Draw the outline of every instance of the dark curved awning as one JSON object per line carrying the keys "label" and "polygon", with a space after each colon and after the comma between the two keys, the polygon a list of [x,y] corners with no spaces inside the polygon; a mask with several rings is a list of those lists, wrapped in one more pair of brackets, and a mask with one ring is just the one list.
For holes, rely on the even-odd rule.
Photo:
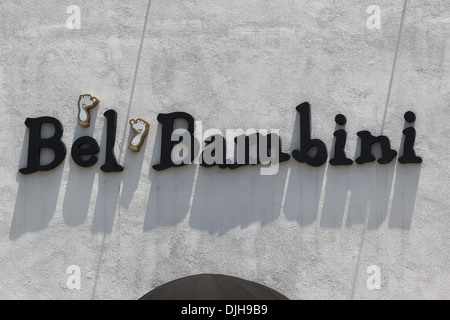
{"label": "dark curved awning", "polygon": [[254,282],[231,276],[219,274],[198,274],[174,280],[160,286],[152,290],[138,300],[290,300],[280,293],[264,285]]}

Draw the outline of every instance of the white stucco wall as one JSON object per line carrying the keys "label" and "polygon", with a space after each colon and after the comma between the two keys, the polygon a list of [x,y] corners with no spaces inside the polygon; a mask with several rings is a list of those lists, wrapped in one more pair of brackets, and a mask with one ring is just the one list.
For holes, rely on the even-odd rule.
{"label": "white stucco wall", "polygon": [[[449,99],[450,95],[450,3],[438,0],[352,1],[176,0],[152,1],[147,15],[148,1],[21,1],[3,0],[0,4],[0,98],[1,104],[0,173],[0,299],[136,299],[150,290],[170,280],[197,273],[223,273],[262,283],[294,299],[450,299],[449,249],[450,205]],[[311,167],[292,158],[273,176],[260,176],[260,166],[227,170],[189,166],[156,171],[150,167],[158,161],[160,147],[157,114],[178,111],[188,112],[206,128],[279,129],[285,153],[299,147],[299,120],[295,107],[306,100],[312,105],[312,137],[322,139],[330,150],[333,142],[334,116],[340,112],[347,116],[347,155],[355,159],[358,130],[388,135],[394,149],[400,149],[404,124],[403,115],[408,110],[416,112],[416,151],[424,160],[421,165],[381,164]],[[68,154],[63,164],[53,171],[22,175],[18,170],[26,165],[28,134],[25,122],[26,117],[52,116],[62,121]],[[121,173],[105,173],[99,170],[104,158],[105,120],[102,114],[110,108],[118,112],[116,155],[125,170]],[[92,135],[100,144],[99,162],[91,168],[79,168],[69,156],[73,140],[85,135]],[[150,132],[139,154],[126,148],[131,134],[128,120],[140,117],[150,122]],[[83,93],[91,93],[102,100],[93,111],[90,128],[77,126],[77,99]],[[381,268],[381,289],[367,289],[367,268],[373,264]],[[67,289],[67,266],[78,265],[81,271],[81,289]],[[66,24],[70,4],[81,8],[81,29],[69,30]],[[381,7],[381,29],[369,29],[366,24],[370,4]]]}

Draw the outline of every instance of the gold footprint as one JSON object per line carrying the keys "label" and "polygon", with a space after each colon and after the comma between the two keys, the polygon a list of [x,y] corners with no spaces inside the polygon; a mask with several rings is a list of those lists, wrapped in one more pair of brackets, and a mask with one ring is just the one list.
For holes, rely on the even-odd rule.
{"label": "gold footprint", "polygon": [[85,95],[80,95],[78,102],[78,124],[83,127],[89,127],[90,123],[90,118],[89,109],[93,108],[101,101],[89,94],[83,94]]}
{"label": "gold footprint", "polygon": [[129,149],[133,151],[138,152],[140,148],[143,143],[146,136],[149,130],[149,123],[141,119],[132,119],[131,118],[130,123],[132,130],[136,133],[132,139],[130,141],[129,145]]}

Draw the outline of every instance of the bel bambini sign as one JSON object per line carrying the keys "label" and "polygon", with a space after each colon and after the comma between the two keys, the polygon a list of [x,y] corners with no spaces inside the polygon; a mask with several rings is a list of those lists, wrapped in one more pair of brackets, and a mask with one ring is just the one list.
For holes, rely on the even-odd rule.
{"label": "bel bambini sign", "polygon": [[[217,166],[221,168],[235,169],[242,166],[262,164],[261,174],[272,175],[278,171],[278,163],[290,160],[290,155],[283,152],[278,130],[271,129],[269,134],[266,130],[227,130],[226,136],[216,129],[210,129],[203,132],[201,122],[195,120],[190,114],[183,112],[161,113],[156,117],[161,126],[161,151],[159,163],[152,166],[156,170],[162,170],[194,163],[207,167]],[[27,165],[19,170],[22,174],[30,174],[40,171],[49,171],[60,165],[66,157],[66,147],[62,139],[63,127],[60,121],[53,117],[45,116],[36,118],[26,118],[25,123],[29,130]],[[300,147],[292,151],[292,156],[296,161],[315,167],[319,167],[325,164],[328,158],[327,147],[323,141],[311,138],[311,106],[307,101],[295,107],[300,116]],[[360,142],[360,155],[354,160],[359,165],[376,161],[381,164],[390,163],[398,154],[391,146],[389,138],[383,135],[375,136],[366,130],[357,132]],[[121,172],[125,168],[117,162],[114,152],[117,122],[117,112],[109,109],[103,114],[106,118],[106,148],[104,164],[99,168],[105,172]],[[82,136],[73,143],[71,150],[71,157],[78,166],[90,167],[98,163],[99,143],[91,136]],[[346,156],[345,148],[347,133],[344,127],[347,121],[345,115],[339,114],[334,118],[338,128],[334,133],[335,140],[332,157],[328,162],[334,166],[347,166],[353,164],[353,160]],[[400,164],[421,163],[422,159],[416,155],[414,148],[416,132],[414,127],[410,126],[403,130],[404,139],[402,155],[397,158]],[[135,134],[131,139],[128,148],[133,151],[138,152],[149,130],[149,123],[142,119],[132,119],[128,122]],[[99,99],[87,94],[79,96],[78,105],[78,124],[83,127],[88,127],[90,123],[89,110],[98,105]],[[40,155],[43,148],[51,149],[54,154],[53,160],[46,164],[41,164]],[[42,127],[45,123],[54,127],[54,134],[47,138],[42,138]],[[417,117],[409,110],[403,117],[407,123],[414,123]],[[372,152],[372,147],[378,143],[381,148],[381,156],[377,159]],[[187,121],[187,128],[174,128],[175,121],[181,119]]]}

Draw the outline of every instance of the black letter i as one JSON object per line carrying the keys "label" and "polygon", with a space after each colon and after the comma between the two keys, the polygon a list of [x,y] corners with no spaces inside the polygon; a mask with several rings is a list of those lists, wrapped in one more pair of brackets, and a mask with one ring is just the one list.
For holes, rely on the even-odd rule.
{"label": "black letter i", "polygon": [[[354,162],[352,160],[346,157],[345,151],[345,147],[347,135],[345,129],[340,129],[335,131],[333,135],[336,137],[335,144],[334,153],[334,157],[328,162],[332,165],[350,165]],[[346,123],[346,118],[343,114],[338,114],[335,118],[335,122],[340,126],[344,126]]]}
{"label": "black letter i", "polygon": [[[403,150],[403,155],[397,159],[401,164],[411,163],[421,163],[423,158],[416,156],[414,149],[415,138],[416,136],[416,131],[414,127],[408,127],[403,130],[403,134],[405,135]],[[407,123],[412,123],[417,119],[414,113],[410,111],[405,113],[404,118]]]}

